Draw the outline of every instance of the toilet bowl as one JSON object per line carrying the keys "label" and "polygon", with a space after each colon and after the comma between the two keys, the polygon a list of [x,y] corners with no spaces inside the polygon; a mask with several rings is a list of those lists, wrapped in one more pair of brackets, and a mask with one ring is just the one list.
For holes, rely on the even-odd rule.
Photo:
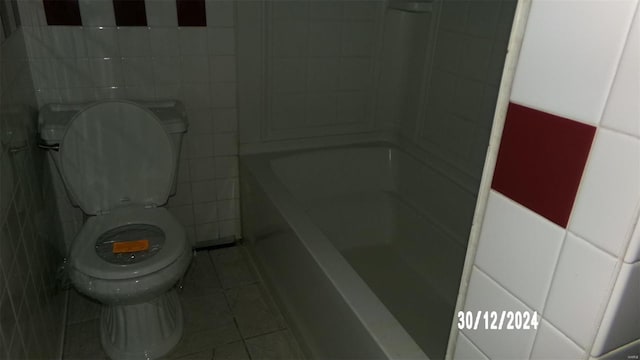
{"label": "toilet bowl", "polygon": [[[163,104],[167,111],[153,112],[151,108],[127,101],[111,100],[89,104],[78,108],[49,106],[41,112],[41,132],[51,148],[54,141],[59,140],[59,150],[54,159],[71,201],[79,206],[88,217],[69,249],[69,276],[77,290],[101,303],[100,331],[101,341],[105,351],[112,359],[153,359],[165,355],[180,341],[183,329],[182,309],[174,286],[184,274],[191,260],[192,253],[183,226],[163,206],[174,189],[179,147],[172,135],[181,135],[186,131],[186,119],[178,103]],[[171,115],[172,120],[181,119],[183,126],[176,127],[174,121],[171,136],[158,114]],[[52,126],[65,125],[53,137]]]}

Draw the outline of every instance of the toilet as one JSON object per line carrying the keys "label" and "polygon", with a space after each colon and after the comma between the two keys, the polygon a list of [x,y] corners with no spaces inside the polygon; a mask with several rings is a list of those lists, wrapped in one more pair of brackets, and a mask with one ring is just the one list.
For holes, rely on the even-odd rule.
{"label": "toilet", "polygon": [[191,260],[192,252],[183,227],[163,206],[176,189],[176,176],[181,140],[187,128],[184,106],[176,101],[137,103],[121,100],[109,100],[79,105],[49,104],[40,110],[39,124],[42,147],[49,149],[72,204],[81,208],[85,215],[86,221],[68,249],[69,277],[77,290],[101,303],[100,334],[104,351],[113,359],[155,359],[168,353],[181,339],[183,328],[183,314],[175,285],[183,276]]}

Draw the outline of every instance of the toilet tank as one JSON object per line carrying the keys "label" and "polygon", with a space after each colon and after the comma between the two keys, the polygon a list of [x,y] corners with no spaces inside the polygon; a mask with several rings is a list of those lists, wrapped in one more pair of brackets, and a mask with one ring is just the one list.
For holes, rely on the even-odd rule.
{"label": "toilet tank", "polygon": [[[59,144],[64,136],[66,129],[68,123],[76,114],[91,103],[83,103],[81,104],[48,104],[43,106],[40,110],[38,120],[38,127],[41,141],[44,145],[54,147]],[[164,128],[169,135],[174,148],[174,153],[176,166],[178,166],[180,157],[182,138],[188,127],[188,122],[184,106],[180,101],[174,100],[169,100],[165,101],[156,101],[146,102],[136,101],[135,103],[146,108],[156,115]],[[179,172],[176,168],[175,176],[173,180],[170,195],[175,195],[177,187],[177,175]],[[57,169],[58,167],[59,156],[57,151],[49,151]]]}

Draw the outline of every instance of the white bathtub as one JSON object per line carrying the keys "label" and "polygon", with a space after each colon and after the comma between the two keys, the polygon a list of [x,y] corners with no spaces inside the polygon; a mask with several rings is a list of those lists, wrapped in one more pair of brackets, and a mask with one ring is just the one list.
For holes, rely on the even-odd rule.
{"label": "white bathtub", "polygon": [[444,358],[475,201],[475,193],[391,144],[372,144],[292,152],[241,156],[242,207],[244,236],[254,259],[267,283],[275,293],[311,358],[369,359],[380,358],[407,359]]}

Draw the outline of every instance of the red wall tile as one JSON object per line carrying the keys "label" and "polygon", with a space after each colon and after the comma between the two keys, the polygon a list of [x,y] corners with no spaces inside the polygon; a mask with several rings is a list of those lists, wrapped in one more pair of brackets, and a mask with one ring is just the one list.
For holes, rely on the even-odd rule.
{"label": "red wall tile", "polygon": [[177,0],[176,4],[177,6],[178,26],[206,26],[206,15],[205,0]]}
{"label": "red wall tile", "polygon": [[48,25],[82,25],[81,15],[80,14],[79,5],[77,0],[43,0],[43,4],[46,18]]}
{"label": "red wall tile", "polygon": [[113,0],[115,20],[117,26],[147,26],[146,9],[144,0]]}
{"label": "red wall tile", "polygon": [[492,188],[562,227],[566,227],[572,208],[596,129],[595,127],[519,105],[511,103],[508,110],[492,184]]}

